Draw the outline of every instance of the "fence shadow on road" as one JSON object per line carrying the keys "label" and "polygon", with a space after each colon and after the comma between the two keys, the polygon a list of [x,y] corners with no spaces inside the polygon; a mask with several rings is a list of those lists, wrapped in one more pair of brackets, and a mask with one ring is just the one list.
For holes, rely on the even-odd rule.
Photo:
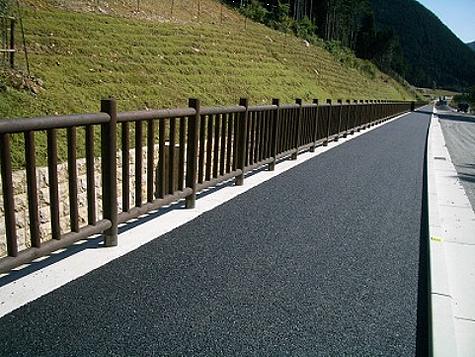
{"label": "fence shadow on road", "polygon": [[[33,261],[19,268],[11,270],[0,278],[0,287],[4,286],[15,281],[61,261],[78,253],[88,250],[100,248],[105,248],[103,235],[98,234],[87,239],[81,240],[75,244],[46,256]],[[119,227],[119,234],[123,233],[144,223],[176,209],[184,209],[185,205],[183,200],[157,211],[151,212],[140,217]]]}
{"label": "fence shadow on road", "polygon": [[471,174],[462,173],[458,173],[457,177],[462,181],[473,183],[475,183],[475,175]]}
{"label": "fence shadow on road", "polygon": [[454,121],[470,123],[475,123],[475,116],[467,114],[458,114],[455,113],[451,114],[438,114],[439,119],[444,120]]}
{"label": "fence shadow on road", "polygon": [[475,164],[463,163],[465,164],[455,164],[455,166],[457,170],[457,176],[460,180],[466,182],[475,183]]}
{"label": "fence shadow on road", "polygon": [[416,110],[417,113],[427,114],[432,115],[433,113],[432,111],[424,110]]}
{"label": "fence shadow on road", "polygon": [[56,263],[82,251],[104,247],[103,235],[96,235],[84,240],[82,240],[62,250],[55,252],[36,260],[12,270],[0,277],[0,287],[4,286]]}
{"label": "fence shadow on road", "polygon": [[[96,235],[80,241],[68,247],[44,257],[31,262],[21,267],[12,270],[0,277],[0,287],[4,286],[36,272],[83,251],[105,247],[104,242],[104,237],[101,235]],[[185,209],[185,202],[182,200],[175,203],[144,215],[138,218],[124,224],[119,227],[119,234],[134,228],[163,215],[173,210],[181,209]],[[197,198],[201,198],[213,193],[220,189],[234,185],[234,180],[230,180],[222,183],[198,193]],[[245,177],[250,177],[265,170],[265,168],[259,168],[247,173]]]}
{"label": "fence shadow on road", "polygon": [[[96,235],[80,241],[68,247],[44,257],[31,262],[19,268],[12,270],[0,277],[0,287],[4,286],[36,272],[83,251],[92,249],[105,248],[103,235]],[[127,231],[165,214],[173,210],[185,208],[185,201],[181,200],[167,207],[164,207],[156,211],[153,211],[129,222],[127,222],[119,227],[119,234]],[[229,180],[207,189],[197,194],[197,198],[201,198],[213,193],[220,189],[235,185],[234,180]],[[264,167],[260,167],[246,173],[247,178],[259,173],[268,170]],[[285,158],[281,158],[277,162],[285,161]]]}

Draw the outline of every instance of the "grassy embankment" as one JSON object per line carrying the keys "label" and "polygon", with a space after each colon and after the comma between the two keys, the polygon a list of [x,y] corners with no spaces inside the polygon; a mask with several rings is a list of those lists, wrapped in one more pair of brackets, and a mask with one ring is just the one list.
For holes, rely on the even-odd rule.
{"label": "grassy embankment", "polygon": [[[251,104],[270,103],[272,98],[280,98],[282,103],[291,103],[298,97],[308,102],[314,98],[411,100],[415,96],[403,86],[380,72],[372,64],[344,56],[340,61],[323,48],[323,43],[307,44],[302,40],[245,20],[242,16],[212,0],[200,0],[200,13],[194,0],[175,0],[172,14],[170,10],[171,1],[140,0],[140,11],[134,11],[137,2],[133,0],[28,0],[22,11],[30,63],[31,75],[41,79],[34,84],[36,93],[26,90],[17,90],[8,82],[0,83],[0,118],[14,118],[95,112],[99,111],[101,98],[116,97],[120,111],[182,107],[186,107],[189,97],[201,98],[203,106],[235,105],[243,97],[248,97]],[[14,135],[12,151],[14,168],[24,166],[23,137]],[[37,134],[38,165],[45,165],[46,138],[43,132]],[[66,133],[60,130],[59,159],[65,161],[67,148]],[[83,156],[84,144],[83,133],[78,132],[78,157]],[[25,68],[24,57],[19,54],[16,59],[19,66]]]}
{"label": "grassy embankment", "polygon": [[[30,0],[23,9],[25,33],[32,75],[41,79],[44,89],[37,90],[36,94],[9,89],[0,94],[0,117],[6,118],[92,112],[98,111],[100,98],[117,97],[120,110],[137,110],[151,108],[185,107],[189,97],[201,98],[205,106],[237,104],[239,97],[249,97],[251,104],[269,103],[272,98],[280,98],[283,103],[292,103],[297,97],[309,101],[314,98],[325,99],[377,99],[410,100],[414,94],[367,63],[358,60],[352,65],[338,61],[318,43],[308,46],[303,40],[271,30],[261,25],[247,21],[235,12],[223,7],[222,16],[220,5],[212,0],[200,0],[201,12],[197,14],[196,1],[176,1],[171,15],[170,1],[162,1],[157,6],[153,0],[141,0],[139,12],[132,12],[137,1],[125,0],[99,0],[100,9],[93,9],[94,1],[73,1],[75,13],[67,1]],[[24,59],[19,54],[17,62],[24,67]],[[97,10],[87,13],[82,11]]]}

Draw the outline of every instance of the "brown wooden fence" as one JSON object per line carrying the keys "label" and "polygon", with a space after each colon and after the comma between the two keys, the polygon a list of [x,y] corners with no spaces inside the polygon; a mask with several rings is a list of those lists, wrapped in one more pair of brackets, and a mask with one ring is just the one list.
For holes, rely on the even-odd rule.
{"label": "brown wooden fence", "polygon": [[[237,185],[243,185],[246,172],[268,165],[269,170],[274,170],[277,160],[289,157],[295,160],[299,153],[347,136],[422,105],[414,102],[353,101],[320,104],[317,100],[308,105],[297,99],[296,104],[284,105],[275,99],[271,105],[249,106],[247,99],[241,99],[238,106],[201,108],[199,99],[190,99],[189,108],[117,113],[115,100],[102,100],[100,113],[51,117],[0,120],[0,155],[2,192],[7,256],[0,259],[0,273],[97,234],[103,233],[105,246],[118,245],[118,225],[174,202],[185,199],[187,208],[194,208],[197,192],[234,178]],[[28,207],[29,241],[24,250],[18,248],[15,194],[12,179],[12,135],[23,135]],[[35,136],[39,131],[47,134],[47,165],[50,234],[46,237],[40,231],[40,212],[38,202],[38,168]],[[60,219],[61,203],[59,197],[58,170],[58,140],[68,140],[67,167],[69,205],[67,227]],[[78,203],[78,163],[77,156],[79,141],[84,145],[87,185],[87,220],[81,225]],[[98,159],[95,146],[100,142],[100,169],[95,164]],[[66,130],[66,137],[58,136],[58,130]],[[129,174],[135,172],[133,189]],[[96,130],[100,130],[100,140],[95,139]],[[139,173],[146,172],[144,179]]]}

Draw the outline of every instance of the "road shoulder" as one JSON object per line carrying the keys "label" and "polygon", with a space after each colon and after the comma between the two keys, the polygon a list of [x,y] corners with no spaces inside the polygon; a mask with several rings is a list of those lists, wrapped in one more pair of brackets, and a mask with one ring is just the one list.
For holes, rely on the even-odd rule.
{"label": "road shoulder", "polygon": [[429,230],[431,284],[431,296],[432,340],[433,356],[471,356],[475,355],[475,317],[475,305],[473,305],[473,296],[475,296],[475,263],[475,215],[448,152],[438,117],[434,116],[430,127],[427,159],[428,171]]}

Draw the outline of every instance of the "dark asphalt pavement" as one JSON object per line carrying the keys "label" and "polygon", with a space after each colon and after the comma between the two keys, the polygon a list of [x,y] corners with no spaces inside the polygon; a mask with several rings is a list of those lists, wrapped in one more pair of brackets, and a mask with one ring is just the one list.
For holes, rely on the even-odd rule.
{"label": "dark asphalt pavement", "polygon": [[330,356],[408,356],[423,355],[423,333],[426,326],[420,321],[425,276],[420,274],[421,211],[425,139],[430,118],[429,113],[413,113],[339,146],[284,173],[117,260],[110,263],[15,311],[0,319],[0,356]]}

